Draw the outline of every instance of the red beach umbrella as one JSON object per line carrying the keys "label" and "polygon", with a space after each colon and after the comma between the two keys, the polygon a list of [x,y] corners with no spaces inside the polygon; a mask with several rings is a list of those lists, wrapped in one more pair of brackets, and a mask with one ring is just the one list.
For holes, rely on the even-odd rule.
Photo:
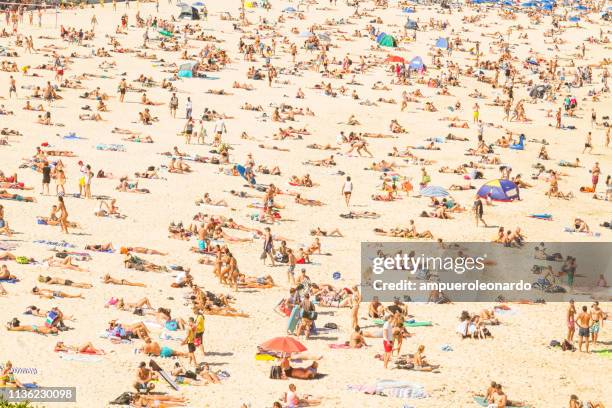
{"label": "red beach umbrella", "polygon": [[405,63],[405,59],[399,56],[391,55],[389,55],[386,60],[387,62],[398,63]]}
{"label": "red beach umbrella", "polygon": [[295,339],[291,337],[277,337],[269,340],[265,342],[260,346],[262,350],[270,351],[286,353],[291,353],[302,352],[308,349],[303,344]]}

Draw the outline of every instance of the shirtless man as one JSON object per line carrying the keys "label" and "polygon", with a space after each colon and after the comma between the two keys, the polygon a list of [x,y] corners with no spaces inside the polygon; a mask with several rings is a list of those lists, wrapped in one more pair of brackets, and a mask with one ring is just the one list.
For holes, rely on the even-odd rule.
{"label": "shirtless man", "polygon": [[598,335],[603,325],[606,316],[602,309],[599,306],[599,302],[595,301],[591,307],[591,311],[590,313],[592,324],[590,329],[591,337],[591,342],[596,345],[598,340]]}
{"label": "shirtless man", "polygon": [[579,351],[582,352],[582,348],[583,342],[586,338],[586,352],[589,352],[590,339],[589,339],[591,324],[591,316],[588,312],[587,306],[582,306],[582,312],[578,316],[576,320],[576,324],[578,325],[579,331]]}

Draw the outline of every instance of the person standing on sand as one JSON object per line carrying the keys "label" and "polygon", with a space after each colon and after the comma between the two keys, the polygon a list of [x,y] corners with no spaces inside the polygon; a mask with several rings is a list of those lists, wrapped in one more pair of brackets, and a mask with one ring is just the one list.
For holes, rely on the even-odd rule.
{"label": "person standing on sand", "polygon": [[194,328],[195,326],[195,338],[194,342],[195,346],[199,348],[203,356],[206,355],[203,343],[203,336],[205,329],[205,317],[200,309],[195,309],[194,311],[196,314]]}
{"label": "person standing on sand", "polygon": [[58,211],[60,214],[58,218],[61,229],[61,231],[67,234],[68,234],[68,213],[62,196],[58,196],[58,205],[56,210],[56,214]]}
{"label": "person standing on sand", "polygon": [[592,146],[592,133],[589,131],[586,137],[586,138],[583,151],[582,153],[584,154],[588,148],[589,151],[589,154],[592,154],[593,147]]}
{"label": "person standing on sand", "polygon": [[350,200],[352,193],[353,188],[353,184],[350,176],[347,176],[347,177],[342,189],[342,193],[344,197],[347,208],[349,206]]}
{"label": "person standing on sand", "polygon": [[390,315],[385,316],[385,321],[383,325],[383,340],[384,354],[383,358],[384,368],[386,369],[390,360],[393,349],[393,326],[390,320]]}
{"label": "person standing on sand", "polygon": [[14,93],[16,98],[17,98],[17,94],[16,81],[12,75],[11,75],[9,79],[9,97],[10,99],[13,93]]}
{"label": "person standing on sand", "polygon": [[575,324],[576,326],[575,320],[576,310],[575,306],[574,301],[572,298],[569,302],[569,306],[567,312],[567,322],[568,332],[566,340],[571,343],[573,342],[573,338],[575,333]]}
{"label": "person standing on sand", "polygon": [[582,348],[583,342],[586,338],[586,352],[589,352],[590,339],[589,338],[590,334],[591,320],[591,315],[587,311],[587,306],[582,306],[582,312],[578,316],[576,322],[578,326],[579,330],[579,351],[582,352]]}
{"label": "person standing on sand", "polygon": [[476,224],[477,228],[480,220],[486,228],[488,226],[484,220],[483,217],[484,210],[482,202],[480,197],[478,196],[477,195],[473,204],[473,211],[475,216]]}
{"label": "person standing on sand", "polygon": [[479,115],[480,107],[478,103],[475,103],[473,107],[473,123],[477,123],[479,119]]}
{"label": "person standing on sand", "polygon": [[186,344],[188,348],[189,363],[193,363],[194,368],[197,364],[195,356],[195,352],[196,348],[195,343],[195,321],[193,317],[189,317],[189,322],[187,326],[187,331],[185,339],[182,343],[184,345]]}
{"label": "person standing on sand", "polygon": [[590,313],[592,324],[590,330],[591,336],[591,340],[593,344],[597,344],[599,332],[603,326],[604,321],[606,317],[605,313],[602,310],[599,306],[599,302],[595,301],[591,307],[591,311]]}
{"label": "person standing on sand", "polygon": [[358,286],[353,286],[352,290],[353,292],[351,299],[351,317],[352,323],[351,321],[351,326],[354,330],[358,325],[358,320],[359,308],[361,301],[361,295]]}
{"label": "person standing on sand", "polygon": [[44,195],[46,190],[46,194],[49,195],[49,187],[51,179],[51,167],[47,161],[44,161],[42,171],[42,188],[41,195]]}
{"label": "person standing on sand", "polygon": [[122,78],[119,85],[119,92],[120,96],[119,97],[119,101],[123,103],[124,102],[125,94],[126,94],[128,85],[125,79],[126,78]]}
{"label": "person standing on sand", "polygon": [[271,266],[275,267],[275,263],[273,253],[273,237],[271,233],[271,229],[266,226],[264,234],[263,246],[263,250],[261,258],[266,265],[266,259],[269,257],[271,261]]}
{"label": "person standing on sand", "polygon": [[599,176],[601,172],[598,161],[597,163],[596,161],[593,167],[590,172],[591,172],[592,180],[592,185],[593,193],[595,193],[599,179]]}
{"label": "person standing on sand", "polygon": [[170,109],[170,113],[173,118],[176,118],[176,112],[178,108],[179,101],[177,95],[176,97],[176,93],[173,93],[169,104]]}

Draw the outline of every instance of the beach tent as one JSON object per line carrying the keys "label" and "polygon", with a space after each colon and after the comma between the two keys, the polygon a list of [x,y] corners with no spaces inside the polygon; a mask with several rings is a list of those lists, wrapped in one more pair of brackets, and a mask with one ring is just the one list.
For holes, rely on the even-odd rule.
{"label": "beach tent", "polygon": [[178,17],[180,19],[185,19],[198,20],[200,19],[198,10],[196,8],[189,5],[182,5],[181,7],[181,11]]}
{"label": "beach tent", "polygon": [[418,24],[417,22],[413,20],[407,19],[405,26],[406,29],[411,30],[418,30]]}
{"label": "beach tent", "polygon": [[405,7],[403,10],[404,13],[414,13],[416,12],[414,8],[410,7]]}
{"label": "beach tent", "polygon": [[385,36],[381,38],[378,42],[379,45],[387,47],[396,47],[397,45],[397,43],[394,37],[390,35],[385,35]]}
{"label": "beach tent", "polygon": [[495,179],[489,181],[480,187],[477,193],[477,195],[484,198],[490,196],[491,199],[495,201],[511,201],[519,197],[518,187],[512,181],[503,179]]}
{"label": "beach tent", "polygon": [[536,7],[538,5],[534,2],[526,2],[521,4],[522,7],[528,7],[528,8],[532,7]]}
{"label": "beach tent", "polygon": [[379,43],[387,34],[383,32],[382,32],[378,34],[377,34],[376,38],[376,42],[378,42]]}
{"label": "beach tent", "polygon": [[201,7],[206,5],[203,2],[199,1],[192,4],[195,7]]}
{"label": "beach tent", "polygon": [[425,66],[421,57],[417,56],[410,61],[409,68],[413,70],[419,70],[423,68]]}
{"label": "beach tent", "polygon": [[192,78],[194,69],[197,67],[197,62],[186,62],[188,63],[184,63],[179,66],[178,76],[184,78]]}
{"label": "beach tent", "polygon": [[236,169],[240,175],[242,177],[247,181],[251,183],[252,184],[256,184],[256,182],[254,178],[251,179],[253,180],[249,180],[246,176],[246,168],[243,166],[238,164],[237,166],[236,164]]}
{"label": "beach tent", "polygon": [[329,35],[325,34],[319,34],[317,35],[320,40],[326,42],[331,42],[331,37]]}
{"label": "beach tent", "polygon": [[580,17],[578,16],[571,16],[570,18],[569,16],[569,21],[573,22],[577,22],[580,21]]}
{"label": "beach tent", "polygon": [[438,38],[435,45],[437,48],[448,49],[449,44],[448,43],[448,39],[446,38],[441,38]]}
{"label": "beach tent", "polygon": [[427,186],[420,190],[420,195],[426,197],[433,197],[438,198],[450,196],[447,190],[442,187],[438,186]]}
{"label": "beach tent", "polygon": [[163,36],[168,37],[172,37],[174,36],[172,32],[165,30],[159,30],[158,33]]}
{"label": "beach tent", "polygon": [[293,13],[297,11],[294,7],[288,7],[284,9],[283,12],[289,13]]}
{"label": "beach tent", "polygon": [[299,37],[308,38],[314,36],[314,34],[312,32],[308,31],[302,31],[299,35]]}

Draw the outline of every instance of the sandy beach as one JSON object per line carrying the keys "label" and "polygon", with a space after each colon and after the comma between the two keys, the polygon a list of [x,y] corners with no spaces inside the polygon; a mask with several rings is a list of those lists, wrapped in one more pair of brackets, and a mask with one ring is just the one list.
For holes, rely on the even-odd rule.
{"label": "sandy beach", "polygon": [[[330,348],[351,339],[355,293],[341,290],[360,285],[362,241],[493,242],[500,226],[511,233],[501,245],[514,246],[526,242],[611,242],[612,149],[609,145],[611,110],[608,76],[612,29],[602,15],[610,3],[581,2],[547,11],[542,7],[502,7],[498,3],[438,5],[361,2],[357,8],[342,2],[294,3],[273,0],[269,10],[247,3],[241,19],[241,3],[206,2],[206,20],[176,19],[182,8],[163,1],[157,3],[121,3],[43,11],[24,12],[23,21],[0,15],[0,201],[0,262],[17,281],[0,281],[2,324],[0,339],[0,365],[10,360],[20,383],[77,387],[77,402],[40,404],[55,407],[102,407],[134,387],[139,363],[153,359],[169,374],[178,362],[187,370],[196,370],[189,358],[147,357],[144,338],[187,354],[188,343],[168,339],[167,319],[186,326],[177,336],[196,330],[197,290],[208,291],[203,340],[205,356],[197,346],[194,357],[222,377],[218,384],[199,376],[200,385],[180,385],[176,392],[162,379],[153,380],[155,390],[177,397],[176,406],[225,408],[293,406],[280,398],[293,382],[298,396],[313,395],[322,407],[478,407],[472,396],[485,393],[492,380],[501,383],[508,399],[536,408],[569,407],[570,396],[610,406],[611,334],[603,315],[611,310],[610,277],[577,280],[579,285],[599,287],[600,314],[587,302],[576,302],[577,315],[588,305],[592,323],[601,316],[599,337],[589,353],[563,351],[549,342],[567,338],[567,303],[510,304],[487,340],[464,339],[455,331],[463,310],[475,315],[499,306],[500,302],[407,303],[407,319],[433,323],[428,327],[408,327],[401,354],[414,353],[424,344],[427,360],[441,366],[434,372],[383,368],[383,338],[365,338],[369,348]],[[267,237],[269,227],[276,257],[283,239],[297,259],[296,278],[304,267],[310,282],[334,286],[333,297],[347,307],[317,305],[317,328],[334,322],[338,329],[291,337],[306,346],[308,356],[319,356],[317,379],[269,379],[273,360],[256,359],[257,346],[274,337],[287,336],[287,316],[274,310],[280,303],[291,310],[286,259],[273,267],[260,258]],[[7,330],[4,325],[17,317],[20,327],[45,327],[46,311],[59,307],[68,329],[47,335]],[[419,398],[373,395],[351,390],[349,386],[375,384],[381,380],[395,380]],[[127,325],[143,322],[147,333],[129,341],[109,338],[107,330],[113,319]],[[499,178],[519,187],[520,197],[503,188],[477,197],[481,185]],[[76,346],[91,342],[98,354],[55,351],[58,341]],[[358,308],[358,325],[365,330],[378,331],[368,314],[368,301]],[[117,298],[132,304],[145,297],[151,304],[140,313],[115,307]],[[46,284],[39,276],[92,284],[92,288]],[[475,225],[474,200],[481,202],[487,227]],[[81,177],[90,181],[92,197],[78,196]],[[381,31],[394,38],[395,48],[377,44]],[[442,188],[443,195],[419,194],[420,185]],[[50,290],[50,299],[31,293],[34,287]],[[238,270],[249,278],[233,289]],[[58,192],[59,168],[65,176],[64,192]],[[23,313],[33,304],[41,310],[41,316]],[[227,285],[214,275],[217,269],[227,272]],[[407,19],[419,25],[417,30],[403,28]],[[175,116],[171,111],[173,94],[179,99]],[[178,73],[191,61],[188,78]],[[156,249],[161,255],[127,248]],[[213,252],[215,245],[226,248],[221,256]],[[305,359],[293,366],[306,367],[313,362]],[[84,297],[66,299],[58,291]],[[205,243],[205,254],[191,251]],[[352,190],[348,206],[342,192]],[[439,202],[451,197],[455,207]],[[116,284],[102,282],[108,273]],[[530,92],[541,85],[541,97]],[[186,129],[195,133],[187,144]],[[508,194],[508,202],[492,195]]]}

